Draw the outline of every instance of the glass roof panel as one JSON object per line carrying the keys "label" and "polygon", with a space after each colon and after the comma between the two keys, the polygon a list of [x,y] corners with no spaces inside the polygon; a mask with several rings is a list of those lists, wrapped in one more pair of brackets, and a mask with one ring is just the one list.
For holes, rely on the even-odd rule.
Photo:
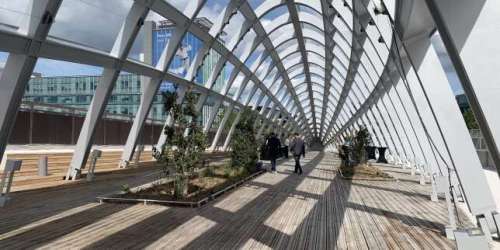
{"label": "glass roof panel", "polygon": [[[169,79],[183,79],[183,84],[196,84],[196,89],[209,95],[210,102],[223,101],[225,106],[232,105],[231,100],[255,106],[267,104],[268,100],[281,102],[273,109],[281,109],[283,118],[296,114],[305,127],[320,128],[319,121],[332,117],[337,107],[341,114],[342,122],[347,122],[351,114],[362,104],[373,89],[384,69],[388,53],[385,44],[376,42],[380,35],[376,26],[366,26],[367,41],[363,41],[363,53],[360,58],[361,62],[354,77],[354,83],[348,93],[345,105],[337,104],[348,72],[352,64],[350,60],[353,34],[351,30],[353,26],[352,1],[295,0],[290,2],[277,0],[250,0],[242,2],[227,0],[185,1],[165,0],[150,7],[169,17],[164,17],[150,10],[146,18],[148,29],[141,27],[127,56],[127,70],[138,71],[146,76],[163,75]],[[55,40],[63,40],[106,55],[110,54],[121,27],[135,0],[64,0],[49,35]],[[19,0],[20,9],[5,3],[0,10],[0,23],[13,26],[30,15],[26,11],[29,0]],[[173,31],[181,32],[183,40],[164,55],[172,55],[172,59],[167,62],[166,73],[160,68],[155,68],[156,62],[172,37],[177,37]],[[331,2],[336,14],[326,27],[335,27],[335,32],[325,37],[322,10],[322,4]],[[380,25],[385,25],[373,14],[373,1],[366,1],[368,12],[362,18],[372,18]],[[163,39],[163,43],[154,45],[152,55],[145,51],[151,32],[153,41]],[[390,41],[392,32],[383,29],[383,39]],[[325,51],[325,40],[333,42],[331,51]],[[267,33],[265,39],[258,37],[256,31]],[[253,19],[254,13],[258,19],[256,23],[251,23],[245,19]],[[159,34],[159,30],[168,28],[169,32]],[[81,9],[70,16],[70,9]],[[296,40],[299,29],[302,41]],[[2,17],[13,15],[8,21]],[[195,12],[197,19],[190,20]],[[157,6],[170,7],[163,10]],[[200,8],[191,8],[200,3]],[[290,15],[289,10],[298,12]],[[227,95],[227,99],[219,99]]]}
{"label": "glass roof panel", "polygon": [[[224,44],[228,44],[234,37],[235,36],[239,34],[239,31],[241,27],[241,25],[245,20],[244,16],[238,11],[235,14],[230,17],[229,22],[229,23],[226,22],[221,34],[220,34],[219,38]],[[216,11],[217,15],[223,14],[223,12],[217,12]],[[213,19],[214,21],[218,19],[218,17]],[[198,16],[203,17],[202,13]]]}
{"label": "glass roof panel", "polygon": [[282,26],[270,33],[268,33],[269,37],[269,38],[275,47],[289,39],[293,38],[295,36],[295,32],[293,24],[289,23],[287,24]]}
{"label": "glass roof panel", "polygon": [[[84,1],[76,0],[66,0],[62,2],[48,35],[52,38],[72,43],[76,45],[99,50],[101,51],[110,52],[112,48],[123,23],[133,3],[131,0],[113,0],[102,2],[98,0],[88,0]],[[26,9],[17,15],[22,16],[22,13],[27,13]]]}
{"label": "glass roof panel", "polygon": [[256,33],[252,30],[254,29],[250,29],[244,36],[243,38],[236,48],[234,52],[235,56],[239,58],[240,60],[244,59],[245,53],[248,53],[253,44],[253,40],[254,41],[256,37]]}

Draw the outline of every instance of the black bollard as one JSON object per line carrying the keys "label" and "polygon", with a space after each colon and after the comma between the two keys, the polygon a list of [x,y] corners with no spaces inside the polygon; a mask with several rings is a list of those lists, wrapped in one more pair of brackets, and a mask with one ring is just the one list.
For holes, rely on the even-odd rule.
{"label": "black bollard", "polygon": [[372,159],[375,160],[377,159],[376,156],[375,152],[376,148],[377,147],[371,146],[366,146],[365,148],[367,155],[368,160]]}
{"label": "black bollard", "polygon": [[387,148],[385,147],[378,147],[379,157],[377,161],[377,163],[388,163],[385,157],[385,152]]}

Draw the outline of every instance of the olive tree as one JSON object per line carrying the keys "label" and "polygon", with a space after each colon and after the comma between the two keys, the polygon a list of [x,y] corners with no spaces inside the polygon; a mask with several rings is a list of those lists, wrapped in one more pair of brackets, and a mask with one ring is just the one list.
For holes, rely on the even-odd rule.
{"label": "olive tree", "polygon": [[206,137],[198,123],[198,113],[195,107],[198,95],[189,89],[185,94],[184,102],[181,105],[176,102],[177,96],[177,92],[170,92],[164,93],[164,106],[167,113],[171,120],[171,123],[165,127],[166,141],[162,147],[161,154],[157,156],[157,160],[160,164],[164,173],[174,178],[174,196],[178,198],[186,197],[187,193],[189,177],[193,175],[196,166],[200,159],[202,153],[206,147]]}

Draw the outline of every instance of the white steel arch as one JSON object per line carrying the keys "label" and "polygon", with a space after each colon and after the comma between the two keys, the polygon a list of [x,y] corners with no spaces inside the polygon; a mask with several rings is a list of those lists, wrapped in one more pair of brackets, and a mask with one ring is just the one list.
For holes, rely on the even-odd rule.
{"label": "white steel arch", "polygon": [[[121,164],[124,168],[132,158],[141,131],[161,82],[165,80],[178,84],[179,104],[187,87],[201,93],[196,107],[201,110],[205,103],[213,104],[203,131],[209,132],[222,109],[224,113],[210,145],[209,150],[228,150],[234,129],[244,108],[249,106],[259,117],[255,122],[259,137],[275,129],[285,135],[295,132],[303,133],[308,141],[316,139],[327,146],[343,143],[348,134],[367,126],[375,143],[387,147],[395,162],[408,164],[421,171],[423,178],[454,175],[454,188],[461,189],[472,213],[484,219],[482,227],[494,231],[495,217],[491,193],[485,185],[472,186],[474,181],[484,180],[477,157],[465,155],[474,151],[441,71],[433,71],[439,66],[435,51],[429,49],[431,36],[437,29],[443,37],[443,42],[462,83],[494,159],[496,167],[500,168],[498,118],[494,112],[494,96],[487,90],[499,91],[492,83],[472,83],[466,71],[472,71],[475,79],[485,80],[480,74],[484,72],[491,76],[495,70],[484,70],[473,62],[474,49],[479,49],[484,57],[489,51],[478,48],[479,38],[484,39],[483,29],[492,32],[491,23],[500,22],[494,11],[481,11],[481,7],[494,8],[493,0],[453,4],[452,0],[384,1],[390,9],[382,9],[379,0],[334,1],[330,0],[268,0],[254,8],[246,0],[230,0],[213,22],[213,26],[207,30],[196,24],[195,20],[209,0],[190,0],[182,12],[167,0],[133,0],[110,52],[47,36],[63,0],[31,0],[27,22],[13,30],[0,29],[0,50],[10,53],[0,81],[0,161],[3,155],[24,90],[38,58],[45,58],[103,67],[102,77],[87,113],[66,178],[75,178],[86,162],[97,126],[119,74],[124,71],[146,77],[139,108],[126,142]],[[127,58],[147,15],[154,12],[174,23],[174,32],[156,65],[149,65]],[[190,64],[186,76],[180,77],[168,71],[183,38],[188,32],[204,43]],[[206,81],[201,85],[194,80],[210,52],[219,55]],[[458,17],[445,7],[465,13],[467,8],[478,7],[464,21],[467,25],[464,32],[456,25]],[[236,15],[245,19],[226,43],[221,38],[226,28],[236,20]],[[215,86],[226,68],[232,68],[222,88],[217,90]],[[497,66],[498,53],[488,63]],[[231,114],[237,114],[232,124],[227,124]],[[223,128],[229,128],[226,138],[222,138]],[[417,17],[423,17],[425,22],[412,22]],[[488,42],[492,51],[497,52],[492,42]],[[481,20],[481,26],[474,26],[476,19]],[[438,92],[448,99],[439,100]],[[465,168],[463,161],[473,167]],[[159,145],[166,139],[160,136]],[[439,82],[432,86],[428,81]],[[458,52],[464,47],[463,56]],[[453,127],[452,121],[460,124]]]}

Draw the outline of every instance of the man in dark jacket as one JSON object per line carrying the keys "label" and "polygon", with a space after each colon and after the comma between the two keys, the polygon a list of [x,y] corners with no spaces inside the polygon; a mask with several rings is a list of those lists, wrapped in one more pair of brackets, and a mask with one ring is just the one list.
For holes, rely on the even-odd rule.
{"label": "man in dark jacket", "polygon": [[290,144],[290,151],[293,155],[295,160],[295,168],[294,173],[302,174],[302,169],[300,163],[300,158],[301,154],[304,158],[305,156],[305,146],[304,142],[298,133],[295,133],[295,136]]}
{"label": "man in dark jacket", "polygon": [[267,141],[267,145],[268,153],[271,163],[271,168],[272,172],[276,172],[276,159],[280,156],[281,152],[281,145],[280,141],[274,133],[271,133],[271,134]]}

